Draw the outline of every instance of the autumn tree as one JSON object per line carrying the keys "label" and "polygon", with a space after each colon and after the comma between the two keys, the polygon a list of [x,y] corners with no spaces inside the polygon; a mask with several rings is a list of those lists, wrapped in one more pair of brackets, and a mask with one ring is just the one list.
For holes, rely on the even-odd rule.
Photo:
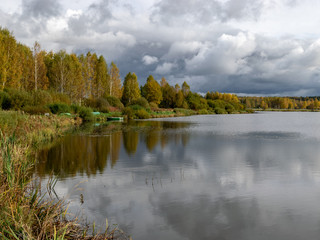
{"label": "autumn tree", "polygon": [[34,88],[34,76],[33,65],[34,63],[33,58],[33,54],[30,48],[22,44],[18,44],[19,54],[19,60],[20,58],[19,64],[20,64],[19,68],[21,68],[21,74],[20,81],[21,89],[26,90],[33,90]]}
{"label": "autumn tree", "polygon": [[2,90],[6,87],[10,87],[19,88],[20,86],[20,78],[21,70],[18,66],[18,57],[17,44],[16,40],[9,31],[10,30],[0,28],[0,89],[3,89]]}
{"label": "autumn tree", "polygon": [[184,96],[181,90],[180,90],[176,93],[175,102],[175,107],[180,108],[184,108],[186,105]]}
{"label": "autumn tree", "polygon": [[162,77],[160,83],[161,88],[164,88],[168,83],[164,77]]}
{"label": "autumn tree", "polygon": [[84,99],[85,85],[82,73],[82,66],[78,58],[75,54],[71,54],[68,59],[67,65],[70,72],[69,72],[67,88],[67,92],[73,102],[77,102],[81,104],[83,97]]}
{"label": "autumn tree", "polygon": [[39,42],[35,42],[33,49],[34,67],[34,90],[41,89],[45,90],[46,89],[48,88],[49,82],[47,75],[47,69],[44,60],[46,54],[43,50],[42,52],[41,49]]}
{"label": "autumn tree", "polygon": [[262,99],[261,105],[260,105],[263,110],[264,108],[264,110],[268,108],[268,104],[264,101]]}
{"label": "autumn tree", "polygon": [[103,56],[101,55],[97,61],[96,64],[95,69],[94,88],[93,95],[95,98],[99,98],[101,97],[110,91],[110,77],[108,73],[108,67],[105,60]]}
{"label": "autumn tree", "polygon": [[110,82],[109,95],[112,96],[116,97],[120,99],[122,95],[121,82],[119,70],[115,63],[111,61],[109,73],[110,77]]}
{"label": "autumn tree", "polygon": [[51,78],[52,76],[52,88],[61,93],[64,93],[66,87],[68,76],[70,72],[67,65],[67,61],[68,56],[65,50],[60,50],[60,51],[54,54],[52,60],[50,72]]}
{"label": "autumn tree", "polygon": [[185,98],[186,97],[187,97],[190,91],[190,86],[184,81],[182,85],[182,92]]}
{"label": "autumn tree", "polygon": [[162,90],[162,94],[163,98],[160,104],[161,107],[167,108],[171,108],[175,107],[176,97],[176,92],[175,88],[171,86],[168,83],[164,85],[165,86],[161,88]]}
{"label": "autumn tree", "polygon": [[140,98],[141,95],[140,94],[139,84],[138,83],[136,74],[134,73],[129,72],[126,76],[124,80],[123,87],[122,101],[124,105],[127,105]]}
{"label": "autumn tree", "polygon": [[95,86],[96,70],[95,72],[97,61],[97,56],[94,52],[94,54],[91,54],[91,52],[89,52],[85,55],[87,56],[80,55],[80,61],[82,65],[82,74],[84,79],[85,85],[85,94],[87,98],[91,98],[94,96]]}
{"label": "autumn tree", "polygon": [[157,105],[161,102],[162,98],[162,93],[161,88],[158,82],[154,79],[152,75],[150,75],[147,79],[147,81],[145,85],[142,88],[143,97],[145,97],[148,101],[149,102],[153,102],[157,104]]}

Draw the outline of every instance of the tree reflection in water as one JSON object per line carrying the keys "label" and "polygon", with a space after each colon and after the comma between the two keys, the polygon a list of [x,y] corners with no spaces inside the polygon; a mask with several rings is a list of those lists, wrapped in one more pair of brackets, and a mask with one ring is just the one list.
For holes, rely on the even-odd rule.
{"label": "tree reflection in water", "polygon": [[37,174],[43,177],[48,174],[52,173],[60,178],[64,178],[69,176],[82,175],[86,174],[88,176],[95,175],[98,173],[102,173],[107,166],[109,161],[111,168],[114,167],[119,159],[122,146],[128,156],[132,157],[137,153],[138,144],[145,144],[146,148],[151,152],[159,145],[162,149],[172,141],[176,144],[180,142],[185,146],[189,140],[189,133],[183,131],[177,132],[170,132],[170,129],[182,129],[191,125],[189,123],[181,122],[136,121],[127,123],[116,123],[95,127],[92,125],[86,126],[85,130],[78,133],[67,136],[52,147],[43,149],[39,152],[38,159],[38,163],[36,167]]}

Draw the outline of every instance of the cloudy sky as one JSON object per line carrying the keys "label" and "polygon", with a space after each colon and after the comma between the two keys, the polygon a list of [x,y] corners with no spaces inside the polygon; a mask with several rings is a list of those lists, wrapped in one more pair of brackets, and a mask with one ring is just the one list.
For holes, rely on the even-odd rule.
{"label": "cloudy sky", "polygon": [[163,76],[172,84],[188,82],[193,90],[198,92],[217,91],[249,95],[320,95],[320,1],[316,0],[67,0],[0,0],[0,26],[9,28],[19,41],[30,46],[37,40],[45,50],[56,50],[65,49],[69,52],[85,53],[89,50],[104,55],[108,62],[113,61],[119,66],[122,78],[129,72],[136,72],[140,83],[144,83],[148,75],[152,74],[159,81]]}

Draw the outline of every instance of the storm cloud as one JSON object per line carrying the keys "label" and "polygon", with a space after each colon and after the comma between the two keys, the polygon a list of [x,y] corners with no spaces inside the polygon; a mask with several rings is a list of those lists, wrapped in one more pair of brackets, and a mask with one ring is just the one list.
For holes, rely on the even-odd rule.
{"label": "storm cloud", "polygon": [[180,84],[184,81],[188,82],[193,91],[204,93],[208,91],[218,91],[235,93],[245,95],[320,95],[320,30],[316,23],[320,21],[320,17],[316,10],[320,5],[316,0],[283,0],[279,1],[263,0],[173,0],[137,0],[133,1],[125,0],[118,1],[112,0],[76,0],[67,2],[48,0],[14,0],[0,6],[0,26],[9,28],[20,42],[32,46],[35,41],[39,41],[42,47],[47,50],[65,49],[69,52],[82,53],[93,51],[104,55],[109,64],[112,60],[119,66],[122,79],[129,71],[137,74],[140,84],[144,84],[148,75],[152,74],[158,81],[164,76],[170,84]]}

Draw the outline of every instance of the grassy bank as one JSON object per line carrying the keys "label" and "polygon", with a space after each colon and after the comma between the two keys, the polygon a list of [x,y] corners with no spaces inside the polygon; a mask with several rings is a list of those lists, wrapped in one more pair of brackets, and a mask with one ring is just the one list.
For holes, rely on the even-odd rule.
{"label": "grassy bank", "polygon": [[46,193],[40,195],[40,186],[36,184],[37,180],[32,178],[32,170],[35,160],[32,156],[32,152],[39,146],[45,142],[49,142],[58,137],[63,135],[66,131],[79,122],[75,119],[64,116],[34,116],[12,111],[0,111],[0,220],[0,239],[112,239],[115,234],[120,232],[115,229],[113,231],[93,236],[86,233],[86,228],[79,224],[76,218],[73,220],[67,219],[67,207],[64,202],[50,197],[50,193],[54,186],[55,181],[49,181]]}

